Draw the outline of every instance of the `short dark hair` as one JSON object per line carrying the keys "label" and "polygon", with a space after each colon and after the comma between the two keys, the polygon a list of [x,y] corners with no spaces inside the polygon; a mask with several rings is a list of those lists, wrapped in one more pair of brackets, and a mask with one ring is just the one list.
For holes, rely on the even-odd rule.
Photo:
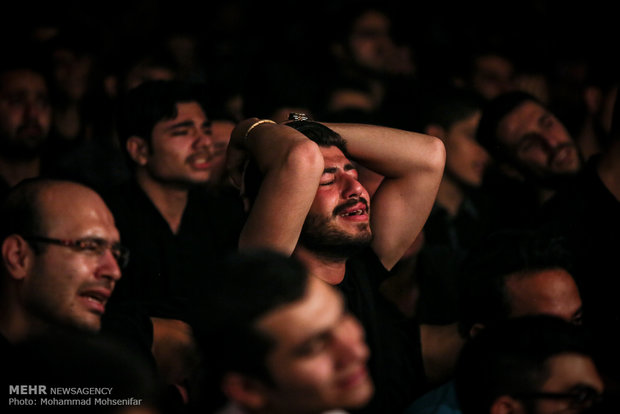
{"label": "short dark hair", "polygon": [[488,413],[492,404],[500,396],[508,394],[518,399],[518,395],[538,391],[549,375],[547,362],[551,357],[565,353],[575,353],[588,356],[592,356],[590,335],[582,328],[556,317],[547,315],[533,315],[509,319],[498,324],[484,329],[464,345],[457,361],[454,378],[457,397],[463,414]]}
{"label": "short dark hair", "polygon": [[[321,147],[329,147],[334,146],[341,150],[346,158],[351,158],[347,150],[347,144],[345,139],[340,135],[326,126],[320,123],[312,121],[293,121],[286,124],[286,125],[295,129],[303,134]],[[263,175],[255,161],[251,158],[244,176],[244,185],[245,191],[244,195],[252,204],[256,198],[259,189],[263,179]]]}
{"label": "short dark hair", "polygon": [[120,112],[118,114],[118,134],[121,145],[124,149],[127,141],[131,136],[138,136],[150,143],[152,132],[155,124],[165,119],[173,119],[177,114],[177,103],[198,102],[205,111],[208,106],[208,93],[206,84],[201,82],[192,82],[177,80],[150,80],[143,83],[127,92],[125,96],[121,98]]}
{"label": "short dark hair", "polygon": [[9,72],[24,70],[32,71],[40,75],[44,80],[48,89],[52,85],[51,76],[52,71],[51,66],[47,60],[45,50],[39,45],[31,41],[22,40],[13,45],[3,52],[3,58],[0,62],[0,77]]}
{"label": "short dark hair", "polygon": [[477,92],[459,87],[453,87],[434,92],[429,98],[428,104],[422,110],[420,118],[422,128],[435,124],[447,129],[451,128],[454,124],[467,118],[472,115],[477,111],[482,111],[483,106],[485,101]]}
{"label": "short dark hair", "polygon": [[504,161],[510,158],[506,151],[506,148],[499,143],[497,133],[499,125],[504,118],[516,108],[523,103],[529,101],[535,102],[542,106],[546,106],[540,100],[533,95],[522,91],[511,91],[500,95],[490,100],[484,105],[482,115],[477,130],[477,141],[496,159]]}
{"label": "short dark hair", "polygon": [[0,243],[4,241],[7,237],[13,234],[28,235],[36,235],[45,234],[45,224],[42,207],[39,199],[39,195],[42,190],[52,184],[54,180],[38,177],[23,180],[9,190],[2,200],[0,207]]}
{"label": "short dark hair", "polygon": [[[116,400],[133,398],[140,402],[142,406],[152,408],[162,408],[164,402],[161,395],[165,388],[158,380],[147,358],[111,335],[95,335],[61,327],[55,327],[52,331],[31,337],[15,346],[9,359],[3,365],[3,374],[11,374],[7,377],[23,384],[45,384],[49,387],[110,387],[109,394],[105,396]],[[89,412],[110,414],[119,412],[119,406],[102,405],[88,410]],[[67,406],[63,407],[49,407],[49,413],[67,412]]]}
{"label": "short dark hair", "polygon": [[461,267],[458,288],[459,312],[459,330],[464,337],[468,336],[473,324],[480,323],[488,326],[508,318],[512,312],[509,293],[506,288],[506,282],[509,276],[517,274],[526,275],[544,270],[562,268],[571,274],[573,266],[568,250],[562,238],[548,236],[539,231],[510,229],[495,232],[485,238],[469,252]]}
{"label": "short dark hair", "polygon": [[273,339],[257,329],[256,324],[263,317],[277,308],[298,301],[306,293],[309,277],[306,268],[296,259],[274,251],[258,249],[235,252],[219,262],[215,274],[209,276],[208,287],[200,292],[201,297],[196,299],[195,319],[191,322],[197,342],[204,356],[205,371],[207,376],[206,382],[212,387],[219,387],[221,379],[228,372],[239,372],[267,382],[273,381],[265,363],[266,357],[274,345]]}

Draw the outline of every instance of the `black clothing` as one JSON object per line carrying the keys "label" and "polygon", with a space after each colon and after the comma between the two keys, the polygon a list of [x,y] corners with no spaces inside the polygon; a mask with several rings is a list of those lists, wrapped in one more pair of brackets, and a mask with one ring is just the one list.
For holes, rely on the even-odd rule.
{"label": "black clothing", "polygon": [[417,313],[421,323],[438,324],[445,324],[457,321],[458,317],[458,281],[461,262],[466,259],[471,250],[498,227],[499,223],[498,209],[493,200],[484,194],[477,192],[471,191],[465,199],[456,215],[452,216],[441,205],[435,204],[424,226],[424,244],[418,255],[418,262],[415,275],[420,291]]}
{"label": "black clothing", "polygon": [[366,413],[401,413],[417,397],[427,390],[424,370],[422,361],[419,328],[416,322],[406,318],[393,304],[383,297],[379,291],[379,284],[390,275],[371,248],[366,250],[348,260],[344,280],[337,286],[342,292],[349,310],[358,318],[366,333],[366,341],[370,350],[369,371],[375,384],[375,394],[369,405],[360,412]]}
{"label": "black clothing", "polygon": [[131,250],[129,263],[114,291],[111,302],[136,301],[143,305],[150,316],[167,317],[186,320],[186,308],[189,296],[199,284],[204,285],[204,279],[208,278],[212,263],[224,254],[236,250],[238,239],[245,217],[241,200],[228,193],[216,193],[201,187],[190,191],[187,204],[177,233],[173,234],[167,222],[137,183],[133,180],[101,193],[113,214],[121,237],[121,242]]}
{"label": "black clothing", "polygon": [[539,212],[540,204],[537,190],[533,184],[511,178],[493,168],[489,168],[486,172],[481,191],[493,199],[497,206],[499,220],[497,224],[499,230],[511,229],[532,228],[534,219]]}
{"label": "black clothing", "polygon": [[543,206],[540,218],[541,228],[548,233],[550,237],[557,236],[563,237],[572,257],[574,268],[572,272],[579,286],[584,308],[584,323],[593,330],[601,364],[600,369],[609,375],[614,376],[616,381],[620,381],[620,339],[616,333],[617,328],[620,324],[620,308],[616,305],[620,288],[620,263],[617,256],[620,251],[620,203],[604,185],[595,169],[601,156],[592,156],[571,188],[558,193]]}

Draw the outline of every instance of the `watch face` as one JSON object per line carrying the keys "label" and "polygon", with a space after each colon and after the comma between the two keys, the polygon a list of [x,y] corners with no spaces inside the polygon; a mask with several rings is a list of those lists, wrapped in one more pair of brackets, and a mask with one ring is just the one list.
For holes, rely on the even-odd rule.
{"label": "watch face", "polygon": [[300,113],[290,113],[288,119],[289,120],[298,121],[302,121],[309,120],[309,118],[306,114]]}

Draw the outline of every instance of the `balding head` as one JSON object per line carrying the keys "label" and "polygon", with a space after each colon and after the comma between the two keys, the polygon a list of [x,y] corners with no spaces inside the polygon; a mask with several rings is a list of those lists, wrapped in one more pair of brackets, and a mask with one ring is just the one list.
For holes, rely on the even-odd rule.
{"label": "balding head", "polygon": [[124,251],[119,244],[119,233],[115,226],[113,216],[99,195],[90,188],[71,182],[36,178],[22,182],[10,191],[2,206],[1,217],[3,266],[5,275],[1,292],[5,308],[0,327],[9,340],[38,331],[39,327],[58,324],[83,330],[96,331],[100,328],[101,317],[115,284],[121,276],[118,260],[124,258]]}

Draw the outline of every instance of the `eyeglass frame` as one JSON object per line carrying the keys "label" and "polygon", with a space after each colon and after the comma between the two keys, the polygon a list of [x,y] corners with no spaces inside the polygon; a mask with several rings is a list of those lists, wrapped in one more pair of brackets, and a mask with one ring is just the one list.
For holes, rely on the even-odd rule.
{"label": "eyeglass frame", "polygon": [[[28,241],[52,244],[63,247],[67,247],[81,253],[92,253],[102,257],[106,250],[110,250],[120,268],[125,268],[129,261],[130,252],[128,248],[117,242],[110,242],[104,239],[95,237],[89,237],[71,240],[72,239],[60,239],[41,236],[32,236],[21,236],[24,240]],[[98,243],[98,249],[91,249],[78,245],[87,241]]]}
{"label": "eyeglass frame", "polygon": [[557,392],[533,392],[513,394],[513,397],[519,399],[541,399],[564,400],[569,400],[570,408],[575,408],[590,407],[596,404],[600,404],[603,400],[603,395],[593,388],[588,386],[581,386],[570,392],[561,393]]}

